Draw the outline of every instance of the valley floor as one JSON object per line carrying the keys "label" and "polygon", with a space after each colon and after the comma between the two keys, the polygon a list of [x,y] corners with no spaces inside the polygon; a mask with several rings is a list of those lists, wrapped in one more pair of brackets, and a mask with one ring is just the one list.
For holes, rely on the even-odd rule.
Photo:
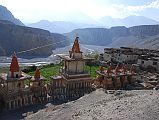
{"label": "valley floor", "polygon": [[159,118],[159,91],[151,91],[145,90],[139,91],[122,91],[116,92],[113,94],[107,94],[103,89],[99,89],[89,94],[88,94],[84,96],[77,100],[60,105],[56,106],[51,105],[44,109],[40,110],[36,113],[29,115],[24,119],[29,120],[46,120],[44,119],[51,120],[158,120]]}

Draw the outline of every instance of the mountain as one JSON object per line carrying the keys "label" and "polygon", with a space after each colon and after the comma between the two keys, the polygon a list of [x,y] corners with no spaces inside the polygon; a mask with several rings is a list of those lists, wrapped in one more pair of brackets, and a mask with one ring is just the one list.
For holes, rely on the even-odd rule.
{"label": "mountain", "polygon": [[[77,29],[72,31],[72,32],[64,34],[66,36],[71,40],[75,37],[78,36],[79,36],[80,40],[81,45],[82,44],[93,45],[99,45],[104,46],[108,45],[112,43],[113,39],[123,36],[128,36],[129,32],[128,34],[128,30],[127,28],[123,26],[124,27],[112,27],[111,29],[103,28],[93,28]],[[70,41],[72,42],[74,41],[72,41]]]}
{"label": "mountain", "polygon": [[106,26],[112,27],[113,26],[124,26],[129,27],[141,25],[154,25],[159,24],[159,22],[149,18],[142,16],[138,16],[132,15],[130,16],[129,16],[125,18],[121,19],[123,18],[113,18],[109,16],[104,17],[99,20],[101,23],[102,24]]}
{"label": "mountain", "polygon": [[[109,40],[111,39],[108,31],[109,31],[108,29],[104,28],[87,28],[83,29],[77,29],[72,31],[72,32],[65,34],[63,35],[65,35],[71,39],[72,39],[77,36],[79,36],[80,40],[81,45],[82,44],[93,45],[105,45],[110,44],[111,41]],[[73,42],[72,40],[71,42]]]}
{"label": "mountain", "polygon": [[[115,27],[111,27],[110,29],[104,28],[95,28],[77,29],[72,31],[72,32],[64,34],[66,36],[71,40],[74,40],[73,39],[74,37],[79,36],[80,40],[80,43],[90,45],[99,45],[109,47],[120,47],[124,46],[135,47],[140,47],[145,48],[145,47],[153,49],[158,49],[159,47],[159,25],[140,25],[142,26],[138,26],[130,27],[128,28],[123,26]],[[155,47],[150,47],[153,46]],[[72,42],[74,41],[70,41]]]}
{"label": "mountain", "polygon": [[65,33],[70,32],[75,29],[81,28],[85,28],[98,27],[102,27],[102,25],[98,24],[99,25],[92,24],[78,23],[66,21],[55,21],[51,22],[47,20],[42,20],[36,23],[28,24],[27,26],[31,27],[38,28],[50,31],[50,32],[59,33]]}
{"label": "mountain", "polygon": [[[98,21],[94,21],[89,18],[86,21],[87,17],[85,17],[83,18],[85,22],[85,24],[82,19],[81,22],[83,23],[81,23],[76,20],[73,20],[77,22],[61,21],[55,21],[51,22],[47,20],[42,20],[36,23],[28,24],[27,26],[31,27],[44,29],[50,31],[50,32],[59,33],[67,33],[72,31],[76,29],[89,28],[106,28],[114,26],[124,26],[129,27],[141,25],[154,25],[159,24],[159,22],[149,18],[147,18],[143,16],[136,16],[132,15],[122,19],[120,18],[113,18],[109,16],[104,17],[102,18]],[[88,22],[91,21],[90,23]]]}
{"label": "mountain", "polygon": [[9,10],[5,7],[1,5],[0,6],[0,20],[4,20],[9,21],[17,25],[24,26],[24,24],[19,20],[15,18]]}
{"label": "mountain", "polygon": [[58,26],[57,26],[51,22],[47,20],[42,20],[36,23],[34,23],[27,25],[27,26],[35,28],[41,28],[39,29],[49,30],[51,32],[55,32],[53,33],[57,32],[55,33],[60,33],[61,30],[63,30],[63,28],[61,28]]}
{"label": "mountain", "polygon": [[[52,50],[58,47],[62,47],[68,45],[69,45],[68,39],[64,36],[60,34],[52,33],[51,33],[48,31],[40,29],[27,27],[23,26],[16,25],[12,24],[8,24],[0,23],[0,56],[9,56],[15,51],[16,53],[27,50],[33,49],[38,47],[45,46],[45,47],[31,51],[18,54],[18,56],[25,56],[34,57],[39,56],[37,57],[44,56],[48,56],[52,54]],[[49,47],[44,45],[48,45],[49,43]]]}

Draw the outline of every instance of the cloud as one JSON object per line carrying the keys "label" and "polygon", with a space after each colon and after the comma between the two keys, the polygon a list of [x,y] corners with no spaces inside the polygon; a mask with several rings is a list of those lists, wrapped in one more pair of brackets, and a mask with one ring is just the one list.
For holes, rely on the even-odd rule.
{"label": "cloud", "polygon": [[144,5],[136,6],[126,6],[122,4],[118,5],[113,5],[114,8],[119,10],[120,11],[127,12],[125,11],[130,12],[135,12],[140,11],[151,8],[159,9],[159,0],[155,0],[157,1],[154,1],[150,3]]}
{"label": "cloud", "polygon": [[[123,17],[134,14],[138,14],[138,12],[147,9],[152,8],[159,9],[159,0],[156,0],[147,4],[138,6],[130,6],[122,4],[112,4],[110,1],[106,0],[0,0],[0,4],[6,6],[13,14],[16,17],[23,21],[28,22],[33,22],[38,21],[42,19],[46,19],[51,21],[54,20],[68,20],[79,17],[79,18],[83,16],[81,15],[84,14],[94,19],[97,19],[106,16],[119,17]],[[100,1],[105,1],[103,2],[98,2]]]}

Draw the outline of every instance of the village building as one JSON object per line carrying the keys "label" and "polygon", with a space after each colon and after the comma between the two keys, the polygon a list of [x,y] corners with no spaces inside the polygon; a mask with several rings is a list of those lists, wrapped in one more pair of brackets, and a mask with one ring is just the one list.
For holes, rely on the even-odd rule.
{"label": "village building", "polygon": [[131,49],[126,48],[128,49],[124,48],[126,49],[123,48],[118,49],[116,48],[105,48],[104,51],[103,57],[103,61],[107,61],[106,62],[110,61],[118,63],[136,63],[138,59],[138,54],[132,51],[134,50]]}
{"label": "village building", "polygon": [[141,55],[139,58],[137,63],[141,68],[149,70],[151,69],[153,73],[154,72],[159,72],[159,57],[151,55]]}
{"label": "village building", "polygon": [[28,80],[32,77],[28,75],[27,75],[20,70],[19,64],[15,52],[12,57],[12,62],[11,60],[10,68],[8,73],[2,73],[0,76],[1,82],[0,89],[0,93],[1,99],[0,103],[5,103],[2,105],[4,106],[0,108],[3,109],[9,110],[18,108],[23,106],[27,106],[28,104],[32,104],[32,96],[30,95],[30,91],[29,87],[26,87],[25,82],[25,80]]}
{"label": "village building", "polygon": [[88,71],[86,71],[85,66],[86,61],[89,61],[93,59],[87,58],[85,57],[80,50],[79,41],[78,42],[78,37],[76,37],[72,48],[69,52],[69,54],[60,54],[58,55],[60,58],[63,64],[61,70],[60,68],[59,76],[52,76],[51,79],[52,79],[50,87],[50,96],[53,96],[53,99],[63,99],[61,100],[68,99],[73,99],[78,98],[86,93],[88,93],[92,91],[92,85],[93,81]]}

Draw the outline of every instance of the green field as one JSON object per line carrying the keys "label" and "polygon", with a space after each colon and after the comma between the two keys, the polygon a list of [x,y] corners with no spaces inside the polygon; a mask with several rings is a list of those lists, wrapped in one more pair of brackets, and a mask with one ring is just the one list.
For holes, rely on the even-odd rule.
{"label": "green field", "polygon": [[8,67],[4,68],[0,68],[0,73],[7,73],[9,69]]}
{"label": "green field", "polygon": [[[42,75],[48,79],[51,77],[49,76],[58,75],[59,74],[59,70],[61,66],[59,65],[56,65],[52,66],[43,67],[40,69],[41,75]],[[86,70],[90,72],[92,78],[95,78],[96,76],[96,70],[100,69],[99,68],[98,66],[86,66]],[[34,72],[30,72],[27,74],[31,75],[34,75]]]}
{"label": "green field", "polygon": [[[44,76],[47,80],[48,83],[50,80],[50,76],[58,75],[59,73],[59,69],[62,67],[59,65],[45,65],[47,66],[42,66],[38,67],[40,68],[41,75]],[[99,66],[86,66],[85,70],[86,68],[86,72],[87,71],[90,73],[92,78],[96,78],[96,70],[100,69],[99,68]],[[7,73],[9,69],[10,68],[1,68],[0,71],[0,73],[5,72]],[[33,76],[35,71],[33,71],[31,72],[26,73]]]}
{"label": "green field", "polygon": [[[50,81],[50,76],[57,75],[59,74],[59,70],[61,66],[59,65],[55,65],[53,66],[47,66],[43,67],[40,69],[41,75],[45,77],[47,80],[48,81]],[[100,69],[99,68],[98,66],[86,66],[86,70],[90,72],[88,73],[90,73],[92,78],[95,78],[96,76],[96,70]],[[27,73],[27,74],[32,75],[34,75],[34,71],[32,72]]]}

